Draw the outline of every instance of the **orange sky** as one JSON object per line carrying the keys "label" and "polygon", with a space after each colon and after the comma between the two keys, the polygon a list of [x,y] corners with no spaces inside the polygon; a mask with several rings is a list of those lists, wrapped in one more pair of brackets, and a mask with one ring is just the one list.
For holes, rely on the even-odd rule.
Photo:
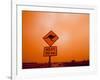
{"label": "orange sky", "polygon": [[67,13],[63,13],[45,12],[41,12],[27,11],[23,11],[22,14],[22,37],[23,35],[22,42],[22,56],[23,62],[36,62],[41,63],[48,62],[48,57],[43,57],[43,50],[45,46],[49,46],[48,45],[43,39],[44,36],[51,30],[58,35],[59,39],[53,44],[53,46],[57,46],[58,51],[57,52],[57,56],[52,57],[52,62],[65,62],[73,60],[81,61],[82,60],[88,60],[89,58],[89,14],[83,14]]}

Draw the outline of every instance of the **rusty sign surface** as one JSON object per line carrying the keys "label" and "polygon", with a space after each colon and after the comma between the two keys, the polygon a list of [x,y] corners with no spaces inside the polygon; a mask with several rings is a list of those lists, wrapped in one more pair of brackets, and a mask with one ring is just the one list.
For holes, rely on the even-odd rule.
{"label": "rusty sign surface", "polygon": [[57,46],[52,46],[50,47],[44,47],[44,51],[43,56],[46,56],[44,57],[49,56],[57,56]]}
{"label": "rusty sign surface", "polygon": [[52,46],[56,40],[58,40],[59,37],[52,31],[50,31],[50,32],[46,34],[43,38],[46,43],[50,46]]}

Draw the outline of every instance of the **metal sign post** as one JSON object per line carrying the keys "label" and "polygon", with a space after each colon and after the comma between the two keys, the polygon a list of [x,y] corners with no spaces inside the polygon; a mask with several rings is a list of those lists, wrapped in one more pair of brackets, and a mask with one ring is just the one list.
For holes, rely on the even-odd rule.
{"label": "metal sign post", "polygon": [[49,56],[49,60],[48,65],[49,63],[48,67],[51,67],[51,56]]}

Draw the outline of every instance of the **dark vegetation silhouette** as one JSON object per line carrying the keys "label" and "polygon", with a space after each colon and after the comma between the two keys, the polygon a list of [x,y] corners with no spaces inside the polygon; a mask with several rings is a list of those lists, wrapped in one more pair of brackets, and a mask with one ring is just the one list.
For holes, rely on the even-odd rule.
{"label": "dark vegetation silhouette", "polygon": [[[89,66],[89,60],[77,61],[73,60],[70,62],[59,62],[51,63],[51,68],[56,67],[69,67],[82,66]],[[22,68],[25,69],[38,68],[50,68],[48,65],[48,63],[22,63]]]}

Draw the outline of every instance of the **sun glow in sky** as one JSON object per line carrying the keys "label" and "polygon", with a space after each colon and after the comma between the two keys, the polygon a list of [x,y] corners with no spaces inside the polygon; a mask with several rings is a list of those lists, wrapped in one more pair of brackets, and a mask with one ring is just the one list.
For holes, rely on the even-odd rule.
{"label": "sun glow in sky", "polygon": [[22,14],[22,56],[23,62],[34,62],[43,63],[48,62],[48,57],[43,57],[43,50],[45,46],[49,46],[48,45],[43,39],[44,36],[51,30],[58,35],[59,39],[53,44],[53,46],[57,46],[57,56],[52,57],[52,62],[65,62],[73,60],[80,61],[85,60],[89,60],[89,14],[75,13],[65,13],[43,12],[27,11],[23,11]]}

